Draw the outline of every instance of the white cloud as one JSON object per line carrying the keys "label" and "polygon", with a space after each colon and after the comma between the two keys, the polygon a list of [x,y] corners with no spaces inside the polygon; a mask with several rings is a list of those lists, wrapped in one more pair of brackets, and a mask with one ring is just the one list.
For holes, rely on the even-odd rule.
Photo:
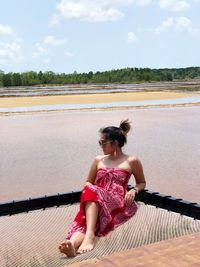
{"label": "white cloud", "polygon": [[[72,0],[62,0],[57,6],[57,10],[59,11],[60,15],[66,19],[78,19],[82,21],[95,22],[112,21],[117,20],[124,16],[124,14],[116,8],[110,5],[116,1],[108,1],[81,0],[76,1]],[[117,1],[120,5],[122,1]]]}
{"label": "white cloud", "polygon": [[24,59],[24,57],[22,53],[22,44],[24,41],[23,39],[16,36],[15,35],[13,29],[9,26],[0,24],[0,35],[7,35],[6,38],[6,40],[2,41],[0,41],[0,64],[6,65],[20,62]]}
{"label": "white cloud", "polygon": [[153,0],[60,0],[56,7],[58,13],[53,15],[50,22],[49,26],[55,26],[60,22],[61,18],[68,19],[76,19],[81,21],[94,22],[98,22],[115,21],[121,19],[125,15],[121,9],[122,7],[126,7],[134,4],[139,6],[144,7],[148,6]]}
{"label": "white cloud", "polygon": [[196,34],[200,32],[200,30],[192,26],[192,23],[190,19],[186,17],[178,17],[174,18],[170,17],[163,21],[161,25],[155,28],[154,31],[156,33],[161,33],[166,31],[170,29],[176,32],[186,32],[192,34]]}
{"label": "white cloud", "polygon": [[191,28],[191,20],[185,17],[179,17],[176,19],[176,23],[175,27],[176,31],[181,31],[179,32],[185,31],[189,31]]}
{"label": "white cloud", "polygon": [[162,22],[161,26],[158,26],[155,30],[156,33],[160,33],[165,31],[171,27],[172,27],[174,23],[174,19],[171,17],[168,18],[164,21]]}
{"label": "white cloud", "polygon": [[[44,37],[42,42],[39,42],[35,44],[35,50],[32,54],[32,57],[36,59],[38,59],[39,58],[42,62],[46,64],[51,62],[53,57],[59,53],[60,54],[67,57],[73,57],[74,55],[74,54],[70,52],[66,52],[62,49],[66,49],[64,45],[64,47],[61,47],[68,41],[65,39],[60,39],[56,38],[52,35],[50,35]],[[58,50],[59,48],[59,52]]]}
{"label": "white cloud", "polygon": [[54,35],[48,35],[50,36],[45,36],[42,42],[43,43],[39,43],[39,42],[35,44],[35,50],[32,54],[32,55],[35,59],[37,57],[41,57],[45,56],[45,57],[51,53],[51,48],[54,47],[60,46],[66,43],[68,41],[65,39],[58,39],[53,36]]}
{"label": "white cloud", "polygon": [[21,47],[19,43],[15,41],[11,42],[5,43],[0,43],[0,62],[7,65],[8,61],[14,62],[18,62],[22,60],[24,58],[21,53]]}
{"label": "white cloud", "polygon": [[44,44],[49,45],[55,46],[59,46],[64,44],[68,41],[65,39],[56,39],[54,36],[50,35],[45,37],[44,38]]}
{"label": "white cloud", "polygon": [[7,58],[11,58],[15,55],[14,54],[19,52],[20,48],[20,47],[17,43],[13,42],[11,43],[7,43],[5,44],[1,43],[0,46],[1,44],[0,56],[9,57]]}
{"label": "white cloud", "polygon": [[184,11],[190,8],[191,6],[189,2],[190,1],[180,0],[159,0],[159,4],[160,8],[164,9],[168,9],[176,12],[183,11]]}
{"label": "white cloud", "polygon": [[0,34],[12,34],[13,33],[13,29],[12,31],[11,27],[6,25],[7,26],[0,24]]}
{"label": "white cloud", "polygon": [[137,37],[135,33],[133,32],[128,32],[128,42],[135,42],[137,39]]}
{"label": "white cloud", "polygon": [[177,19],[176,17],[175,26],[175,31],[180,32],[187,32],[193,34],[199,33],[199,29],[195,28],[192,27],[192,23],[190,19],[186,17],[178,17]]}

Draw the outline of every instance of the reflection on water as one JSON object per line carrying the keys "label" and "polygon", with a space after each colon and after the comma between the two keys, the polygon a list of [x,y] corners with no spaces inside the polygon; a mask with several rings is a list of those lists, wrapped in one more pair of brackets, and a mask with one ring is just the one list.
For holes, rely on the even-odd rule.
{"label": "reflection on water", "polygon": [[135,107],[161,105],[168,105],[185,104],[196,103],[200,103],[200,96],[194,96],[192,97],[181,98],[169,99],[152,100],[136,101],[132,101],[103,103],[83,104],[68,104],[48,105],[42,105],[27,107],[4,108],[0,108],[0,112],[23,112],[40,111],[61,110],[65,110],[86,109],[104,108],[121,107]]}

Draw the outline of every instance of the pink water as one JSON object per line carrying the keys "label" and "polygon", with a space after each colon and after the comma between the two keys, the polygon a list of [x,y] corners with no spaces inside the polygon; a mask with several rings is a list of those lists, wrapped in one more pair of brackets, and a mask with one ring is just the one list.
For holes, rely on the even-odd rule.
{"label": "pink water", "polygon": [[[200,144],[199,140],[200,132],[200,107],[195,107],[189,107],[142,109],[114,111],[89,111],[85,112],[73,111],[0,117],[0,202],[27,198],[66,192],[73,190],[80,190],[83,184],[91,163],[96,155],[102,153],[97,143],[99,137],[98,132],[100,127],[111,125],[119,125],[120,120],[128,118],[133,122],[133,129],[128,137],[128,143],[125,148],[125,152],[139,157],[143,164],[147,182],[147,188],[156,191],[200,203],[200,166],[199,162],[200,156]],[[129,183],[134,184],[134,180],[132,177]]]}

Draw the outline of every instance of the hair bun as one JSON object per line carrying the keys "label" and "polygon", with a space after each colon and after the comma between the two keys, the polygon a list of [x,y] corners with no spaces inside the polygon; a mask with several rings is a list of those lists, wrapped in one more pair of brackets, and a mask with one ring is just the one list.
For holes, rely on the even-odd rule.
{"label": "hair bun", "polygon": [[126,120],[122,120],[120,123],[119,129],[120,127],[121,130],[123,135],[126,136],[130,130],[131,128],[131,124],[129,120],[127,118]]}

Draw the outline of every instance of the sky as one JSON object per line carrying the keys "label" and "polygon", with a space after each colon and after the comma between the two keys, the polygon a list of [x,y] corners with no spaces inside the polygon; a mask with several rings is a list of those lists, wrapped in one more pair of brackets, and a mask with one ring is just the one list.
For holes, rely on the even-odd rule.
{"label": "sky", "polygon": [[196,66],[200,66],[200,0],[0,0],[0,69],[6,73],[11,72],[40,71],[52,71],[56,73],[71,73],[75,71],[79,73],[92,71],[96,72],[131,67],[146,68],[178,68]]}

